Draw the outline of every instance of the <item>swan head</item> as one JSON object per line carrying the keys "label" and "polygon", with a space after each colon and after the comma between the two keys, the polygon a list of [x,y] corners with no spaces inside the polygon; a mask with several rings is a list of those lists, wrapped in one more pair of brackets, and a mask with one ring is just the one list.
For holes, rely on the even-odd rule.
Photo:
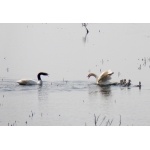
{"label": "swan head", "polygon": [[39,72],[37,76],[38,80],[41,80],[41,75],[48,76],[49,74],[44,72],[40,72],[40,74]]}
{"label": "swan head", "polygon": [[91,73],[89,73],[87,77],[88,77],[88,80],[91,76]]}

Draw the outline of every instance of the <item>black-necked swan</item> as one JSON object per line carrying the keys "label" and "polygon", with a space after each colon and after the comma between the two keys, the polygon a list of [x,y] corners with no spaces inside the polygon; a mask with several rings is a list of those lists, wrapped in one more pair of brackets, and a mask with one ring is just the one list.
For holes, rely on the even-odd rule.
{"label": "black-necked swan", "polygon": [[48,76],[48,73],[42,72],[40,72],[40,74],[39,72],[37,76],[38,80],[39,81],[36,81],[28,79],[22,79],[16,82],[20,84],[18,85],[42,85],[41,75]]}
{"label": "black-necked swan", "polygon": [[101,73],[99,77],[95,74],[94,73],[90,73],[88,74],[88,78],[90,78],[92,76],[96,78],[96,83],[99,85],[103,85],[101,86],[106,85],[113,85],[118,83],[114,82],[116,83],[108,81],[111,79],[111,75],[115,73],[110,70],[107,71],[105,71]]}

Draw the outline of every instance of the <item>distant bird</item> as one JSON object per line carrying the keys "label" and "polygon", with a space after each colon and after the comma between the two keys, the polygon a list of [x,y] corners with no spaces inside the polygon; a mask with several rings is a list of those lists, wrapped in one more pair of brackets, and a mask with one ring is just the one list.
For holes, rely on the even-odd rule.
{"label": "distant bird", "polygon": [[124,78],[123,83],[122,85],[126,85],[126,78],[125,80]]}
{"label": "distant bird", "polygon": [[125,78],[124,80],[120,80],[122,81],[122,84],[120,84],[124,87],[126,87],[127,86],[128,88],[131,84],[131,80],[129,79],[127,83]]}
{"label": "distant bird", "polygon": [[42,72],[41,72],[37,75],[38,81],[39,82],[33,81],[35,80],[26,79],[22,79],[16,82],[20,85],[42,85],[41,75],[48,76],[48,73]]}
{"label": "distant bird", "polygon": [[89,23],[82,23],[82,26],[86,27],[88,24]]}
{"label": "distant bird", "polygon": [[92,76],[96,78],[96,83],[99,85],[113,85],[118,83],[115,83],[108,81],[111,80],[111,75],[115,73],[110,70],[107,71],[105,71],[101,73],[99,77],[95,74],[93,73],[89,73],[87,77],[90,78]]}
{"label": "distant bird", "polygon": [[135,85],[134,87],[138,87],[141,88],[141,82],[139,80],[139,85]]}
{"label": "distant bird", "polygon": [[87,32],[88,35],[89,31],[87,28],[88,23],[82,23],[82,26],[84,26]]}
{"label": "distant bird", "polygon": [[131,81],[130,78],[126,84],[127,88],[128,87],[131,85]]}
{"label": "distant bird", "polygon": [[87,28],[88,23],[82,23],[82,27],[85,27],[86,31],[86,33],[84,37],[83,38],[83,42],[86,43],[87,39],[87,34],[88,36],[89,30]]}
{"label": "distant bird", "polygon": [[120,85],[123,85],[123,80],[124,79],[120,80]]}

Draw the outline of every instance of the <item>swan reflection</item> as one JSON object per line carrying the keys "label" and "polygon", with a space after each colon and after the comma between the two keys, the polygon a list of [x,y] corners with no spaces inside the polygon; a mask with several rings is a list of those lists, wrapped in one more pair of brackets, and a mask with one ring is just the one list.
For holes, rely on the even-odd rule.
{"label": "swan reflection", "polygon": [[89,95],[93,95],[97,96],[97,95],[105,97],[107,97],[111,96],[111,86],[101,86],[94,84],[92,85],[90,85],[89,88]]}
{"label": "swan reflection", "polygon": [[48,87],[45,83],[44,85],[39,85],[38,90],[38,100],[48,100]]}
{"label": "swan reflection", "polygon": [[109,86],[104,86],[100,87],[100,93],[105,96],[110,96],[111,94],[111,87]]}

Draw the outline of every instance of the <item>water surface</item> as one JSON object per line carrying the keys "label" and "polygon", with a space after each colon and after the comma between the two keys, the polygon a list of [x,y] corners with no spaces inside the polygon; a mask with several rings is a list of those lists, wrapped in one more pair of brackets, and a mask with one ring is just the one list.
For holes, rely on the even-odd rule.
{"label": "water surface", "polygon": [[1,83],[0,90],[0,125],[82,125],[80,126],[89,125],[95,125],[94,120],[94,113],[97,118],[100,114],[97,125],[108,125],[108,121],[112,121],[112,125],[120,125],[120,115],[121,117],[121,125],[149,125],[150,121],[149,114],[150,101],[149,100],[149,94],[150,88],[144,87],[140,90],[139,88],[135,87],[130,88],[117,86],[105,87],[101,87],[92,82],[83,81],[53,82],[44,82],[42,86],[20,86],[13,80],[5,80],[0,82]]}

